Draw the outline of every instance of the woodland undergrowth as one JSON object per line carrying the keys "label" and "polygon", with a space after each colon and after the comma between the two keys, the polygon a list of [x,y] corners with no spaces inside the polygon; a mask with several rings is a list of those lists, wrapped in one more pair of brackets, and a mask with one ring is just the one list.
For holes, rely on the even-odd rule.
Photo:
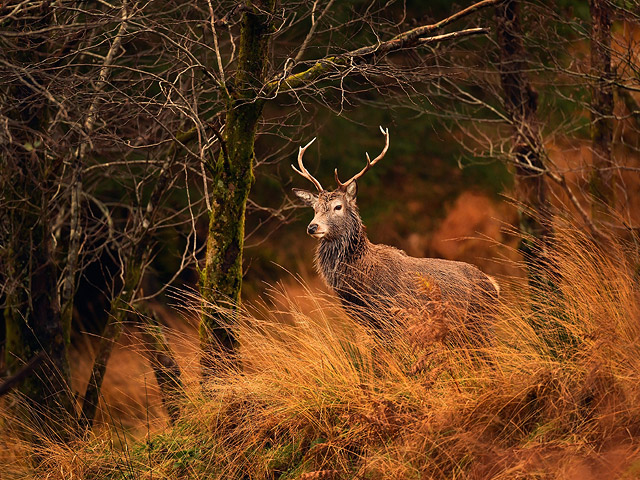
{"label": "woodland undergrowth", "polygon": [[[640,473],[640,303],[638,293],[638,253],[628,244],[597,246],[573,228],[559,225],[548,273],[552,285],[535,291],[518,279],[500,279],[503,291],[495,322],[493,343],[479,351],[448,342],[448,324],[442,309],[407,314],[384,338],[347,317],[331,298],[309,291],[304,295],[292,295],[284,288],[274,288],[260,305],[246,306],[234,332],[239,341],[242,368],[221,361],[217,377],[187,387],[181,417],[175,425],[138,441],[119,443],[113,429],[67,445],[11,439],[10,421],[5,418],[3,440],[8,453],[4,453],[3,478],[278,479],[565,478],[564,473],[581,461],[621,478],[633,478]],[[616,461],[615,472],[607,464],[607,452],[624,449],[623,461]]]}

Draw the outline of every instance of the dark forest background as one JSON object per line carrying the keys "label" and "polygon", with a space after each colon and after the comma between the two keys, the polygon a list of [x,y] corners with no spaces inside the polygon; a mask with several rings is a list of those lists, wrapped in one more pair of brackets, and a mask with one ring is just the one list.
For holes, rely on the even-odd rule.
{"label": "dark forest background", "polygon": [[[328,291],[312,268],[315,240],[305,234],[312,211],[296,202],[290,188],[310,186],[291,169],[300,146],[317,137],[305,156],[306,167],[327,188],[334,188],[334,168],[350,177],[384,147],[378,126],[388,127],[392,143],[387,157],[358,182],[358,203],[370,240],[398,247],[415,257],[439,257],[470,262],[507,285],[519,285],[535,303],[563,292],[557,257],[567,223],[592,249],[617,254],[636,286],[639,197],[640,53],[639,7],[636,1],[606,0],[546,2],[484,0],[480,2],[351,0],[148,2],[8,2],[0,6],[0,313],[0,376],[6,438],[43,438],[65,445],[118,424],[135,439],[153,422],[153,431],[178,422],[186,385],[200,378],[190,368],[215,377],[219,366],[206,358],[237,358],[243,305],[269,311],[262,302],[280,282],[291,296]],[[531,311],[557,311],[543,302]]]}

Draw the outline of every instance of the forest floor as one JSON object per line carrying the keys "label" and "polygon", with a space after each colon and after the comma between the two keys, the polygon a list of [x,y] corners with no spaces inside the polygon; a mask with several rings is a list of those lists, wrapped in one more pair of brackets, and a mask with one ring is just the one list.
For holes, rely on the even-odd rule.
{"label": "forest floor", "polygon": [[[250,304],[234,331],[240,340],[243,369],[221,362],[219,375],[201,384],[198,373],[196,330],[177,321],[168,331],[185,376],[181,418],[170,426],[160,406],[153,379],[133,330],[115,354],[105,389],[104,423],[90,437],[69,445],[4,439],[3,478],[115,478],[326,479],[330,478],[397,479],[439,478],[500,479],[607,479],[640,477],[640,303],[633,250],[619,244],[600,249],[570,226],[558,225],[558,240],[554,254],[554,289],[530,290],[521,279],[502,277],[503,295],[495,321],[495,341],[479,350],[453,343],[438,333],[451,327],[445,317],[421,312],[403,319],[388,342],[347,317],[332,297],[302,282],[277,286],[265,293],[262,302]],[[186,315],[197,316],[197,310],[186,309]],[[168,314],[168,323],[175,322],[175,314]]]}

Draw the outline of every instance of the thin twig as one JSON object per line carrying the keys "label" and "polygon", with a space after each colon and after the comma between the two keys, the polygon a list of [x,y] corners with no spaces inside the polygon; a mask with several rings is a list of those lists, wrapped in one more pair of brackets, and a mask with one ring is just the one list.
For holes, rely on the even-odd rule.
{"label": "thin twig", "polygon": [[298,52],[294,58],[295,63],[299,62],[302,58],[305,52],[310,40],[313,36],[317,27],[321,20],[331,7],[335,0],[330,0],[316,20],[314,17],[315,9],[317,5],[317,0],[316,0],[313,6],[311,16],[311,26]]}
{"label": "thin twig", "polygon": [[212,31],[214,46],[214,50],[216,57],[220,78],[220,85],[228,97],[229,93],[227,89],[226,84],[224,69],[219,47],[218,39],[216,30],[214,10],[212,5],[211,0],[207,0],[208,5],[210,14],[210,26]]}

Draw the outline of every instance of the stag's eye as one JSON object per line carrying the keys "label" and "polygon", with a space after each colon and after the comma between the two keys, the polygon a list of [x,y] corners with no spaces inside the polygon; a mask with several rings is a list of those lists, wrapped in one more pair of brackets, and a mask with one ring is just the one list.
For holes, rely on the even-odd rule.
{"label": "stag's eye", "polygon": [[334,209],[336,211],[338,211],[342,209],[342,205],[340,204],[339,204],[335,206]]}

